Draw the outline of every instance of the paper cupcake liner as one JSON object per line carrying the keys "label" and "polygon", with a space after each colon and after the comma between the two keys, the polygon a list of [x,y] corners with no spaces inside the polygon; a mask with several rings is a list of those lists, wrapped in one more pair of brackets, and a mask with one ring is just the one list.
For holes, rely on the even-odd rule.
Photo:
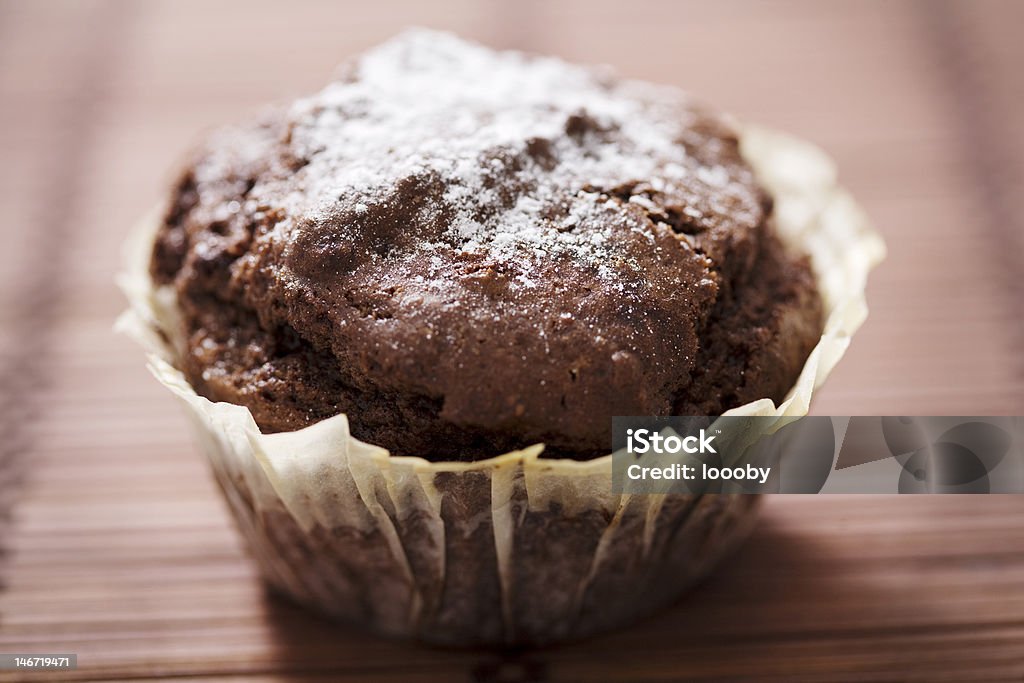
{"label": "paper cupcake liner", "polygon": [[[127,273],[119,281],[131,305],[118,324],[148,351],[150,369],[187,407],[233,515],[266,579],[282,592],[311,607],[378,632],[455,645],[537,643],[577,638],[628,622],[673,601],[742,540],[754,525],[759,498],[745,495],[673,496],[612,494],[611,455],[585,462],[541,458],[541,444],[478,462],[431,462],[423,458],[390,456],[385,449],[353,439],[343,413],[292,433],[262,434],[247,407],[209,401],[196,393],[178,369],[175,337],[181,333],[172,291],[154,287],[147,273],[148,258],[158,220],[154,216],[129,240]],[[884,246],[850,196],[837,186],[833,163],[816,148],[783,135],[756,128],[742,128],[741,150],[775,200],[778,233],[792,247],[809,252],[827,313],[824,331],[790,393],[778,407],[767,398],[733,409],[727,414],[776,416],[780,421],[806,414],[812,394],[845,351],[851,336],[866,317],[864,290],[869,270],[884,256]]]}

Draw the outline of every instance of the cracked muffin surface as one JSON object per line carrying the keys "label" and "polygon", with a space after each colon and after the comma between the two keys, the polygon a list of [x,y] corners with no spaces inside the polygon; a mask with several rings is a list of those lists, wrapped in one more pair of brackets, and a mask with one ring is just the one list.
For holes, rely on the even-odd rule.
{"label": "cracked muffin surface", "polygon": [[153,281],[174,288],[182,316],[182,370],[200,395],[249,407],[262,431],[289,431],[346,412],[353,436],[399,454],[441,459],[479,459],[543,441],[548,456],[588,458],[609,452],[612,415],[714,415],[757,398],[783,399],[821,333],[822,306],[806,258],[788,253],[772,231],[772,201],[740,154],[737,134],[726,120],[673,89],[635,82],[554,59],[491,51],[444,34],[416,31],[399,37],[349,63],[325,89],[251,123],[218,131],[194,156],[175,187],[151,257]]}

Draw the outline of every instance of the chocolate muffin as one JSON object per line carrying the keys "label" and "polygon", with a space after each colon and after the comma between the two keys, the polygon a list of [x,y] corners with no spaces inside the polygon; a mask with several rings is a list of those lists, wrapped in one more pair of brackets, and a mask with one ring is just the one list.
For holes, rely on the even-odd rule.
{"label": "chocolate muffin", "polygon": [[327,89],[249,124],[216,133],[192,159],[172,193],[169,210],[140,228],[121,284],[131,305],[119,324],[146,348],[152,373],[184,404],[238,527],[269,586],[311,608],[376,632],[452,645],[534,644],[577,639],[630,622],[670,603],[712,570],[753,528],[760,496],[678,491],[668,495],[614,493],[610,430],[612,415],[701,414],[761,415],[774,426],[807,412],[811,399],[865,318],[864,283],[885,249],[822,152],[789,136],[727,121],[675,90],[632,82],[556,60],[493,52],[447,35],[420,31],[403,35],[346,66]]}
{"label": "chocolate muffin", "polygon": [[732,124],[675,90],[627,81],[558,60],[491,51],[442,34],[412,31],[348,64],[324,90],[247,125],[219,131],[197,153],[176,185],[152,251],[150,274],[157,285],[173,285],[181,312],[182,370],[195,391],[210,399],[247,407],[263,432],[293,431],[343,412],[355,437],[398,454],[440,461],[481,459],[542,442],[545,457],[592,458],[609,452],[612,415],[717,414],[760,398],[783,399],[822,332],[822,304],[807,259],[784,248],[774,230],[773,202],[740,152]]}

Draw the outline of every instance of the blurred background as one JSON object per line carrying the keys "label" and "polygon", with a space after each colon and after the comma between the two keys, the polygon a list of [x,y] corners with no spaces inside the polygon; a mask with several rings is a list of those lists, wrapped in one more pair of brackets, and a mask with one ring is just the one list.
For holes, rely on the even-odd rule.
{"label": "blurred background", "polygon": [[80,669],[58,675],[67,679],[193,678],[500,681],[663,680],[706,677],[851,680],[996,680],[1024,679],[1024,497],[795,497],[770,500],[756,537],[696,593],[668,612],[634,628],[587,643],[524,654],[442,651],[381,641],[320,620],[264,594],[238,543],[177,405],[146,373],[140,350],[110,329],[124,302],[113,285],[122,241],[134,223],[164,197],[178,161],[207,128],[244,117],[263,104],[317,90],[340,62],[412,24],[447,29],[484,43],[611,65],[628,76],[681,86],[723,110],[809,138],[836,158],[843,179],[887,239],[890,255],[869,282],[870,318],[812,407],[817,414],[1021,414],[1024,401],[1024,224],[1018,195],[1024,183],[1024,40],[1024,3],[1004,0],[961,2],[846,1],[678,2],[587,0],[378,0],[366,2],[0,1],[0,507],[0,652],[77,652]]}

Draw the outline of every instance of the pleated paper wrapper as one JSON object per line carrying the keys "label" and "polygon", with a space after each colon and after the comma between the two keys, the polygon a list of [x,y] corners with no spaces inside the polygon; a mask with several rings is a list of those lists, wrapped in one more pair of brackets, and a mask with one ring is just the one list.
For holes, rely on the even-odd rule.
{"label": "pleated paper wrapper", "polygon": [[[613,495],[611,455],[584,462],[542,458],[542,444],[477,462],[432,462],[419,457],[392,457],[385,449],[353,439],[343,413],[292,433],[262,434],[247,407],[212,402],[196,394],[177,367],[180,333],[172,290],[154,287],[146,269],[159,215],[143,223],[126,246],[127,269],[120,282],[131,304],[117,324],[145,347],[153,374],[184,403],[238,526],[269,584],[314,609],[377,632],[453,645],[542,643],[578,638],[626,623],[674,601],[746,537],[756,520],[758,495]],[[809,253],[827,313],[823,334],[786,399],[778,406],[766,398],[734,409],[727,414],[776,416],[779,423],[806,414],[813,393],[842,355],[867,314],[864,293],[868,271],[884,257],[884,246],[850,196],[838,186],[832,162],[814,146],[765,129],[742,127],[741,150],[775,200],[777,231],[791,248]]]}

